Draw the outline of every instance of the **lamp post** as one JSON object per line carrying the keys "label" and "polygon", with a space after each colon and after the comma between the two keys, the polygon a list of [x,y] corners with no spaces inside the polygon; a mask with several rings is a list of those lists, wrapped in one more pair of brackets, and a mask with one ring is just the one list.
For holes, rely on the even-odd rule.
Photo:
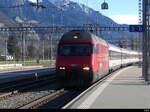
{"label": "lamp post", "polygon": [[96,11],[96,33],[99,37],[100,34],[100,31],[98,30],[101,30],[97,28],[100,28],[100,22],[99,24],[100,19],[99,21],[100,18],[97,17],[99,17],[98,14],[99,16],[99,11]]}
{"label": "lamp post", "polygon": [[50,66],[52,66],[53,54],[53,49],[52,46],[53,48],[52,43],[52,37],[53,36],[49,35],[50,45]]}
{"label": "lamp post", "polygon": [[[7,38],[5,38],[5,56],[6,58],[7,56]],[[7,65],[7,59],[5,58],[5,62]]]}
{"label": "lamp post", "polygon": [[149,28],[150,24],[150,15],[149,17],[150,11],[150,0],[143,0],[143,23],[145,31],[143,33],[143,76],[145,79],[146,82],[147,80],[149,84],[150,82],[150,51],[149,49],[150,45],[149,41],[150,43],[149,35],[150,37],[150,32]]}
{"label": "lamp post", "polygon": [[61,8],[60,11],[60,25],[64,26],[63,25],[63,16],[62,11],[63,13],[63,8]]}

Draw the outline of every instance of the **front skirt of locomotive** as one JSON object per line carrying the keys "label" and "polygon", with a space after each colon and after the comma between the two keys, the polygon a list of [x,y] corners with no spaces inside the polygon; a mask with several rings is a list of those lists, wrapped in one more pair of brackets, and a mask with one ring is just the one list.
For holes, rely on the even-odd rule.
{"label": "front skirt of locomotive", "polygon": [[81,87],[87,87],[92,83],[93,79],[93,72],[89,71],[81,71],[77,70],[67,71],[62,71],[58,70],[57,73],[59,80],[59,81],[62,86],[69,87],[78,87],[76,88]]}

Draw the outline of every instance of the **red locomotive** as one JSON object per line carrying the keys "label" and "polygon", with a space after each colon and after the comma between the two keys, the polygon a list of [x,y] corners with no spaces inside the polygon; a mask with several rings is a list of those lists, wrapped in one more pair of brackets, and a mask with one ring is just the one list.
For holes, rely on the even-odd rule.
{"label": "red locomotive", "polygon": [[[103,77],[107,74],[114,69],[121,67],[121,65],[124,65],[122,59],[123,61],[123,56],[128,54],[129,53],[125,52],[122,54],[120,53],[124,50],[117,47],[112,47],[112,45],[110,45],[105,41],[91,33],[85,31],[81,31],[76,30],[65,33],[60,40],[58,46],[58,50],[56,62],[56,69],[58,73],[59,80],[64,86],[71,87],[86,87],[90,85],[92,83]],[[134,60],[135,63],[138,60]],[[129,63],[126,60],[126,64]],[[113,65],[114,62],[118,62],[114,64]],[[132,63],[131,61],[130,59],[130,63]]]}

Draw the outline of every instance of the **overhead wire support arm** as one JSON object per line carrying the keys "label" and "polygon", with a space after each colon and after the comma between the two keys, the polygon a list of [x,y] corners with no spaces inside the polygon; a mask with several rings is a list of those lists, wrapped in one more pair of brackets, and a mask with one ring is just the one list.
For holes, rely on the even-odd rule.
{"label": "overhead wire support arm", "polygon": [[8,6],[1,6],[0,4],[0,8],[19,8],[24,6],[26,5],[22,4],[20,5]]}
{"label": "overhead wire support arm", "polygon": [[[71,30],[79,30],[92,31],[94,32],[96,27],[86,26],[87,27],[81,26],[62,26],[64,27],[60,26],[50,26],[48,27],[2,27],[1,26],[0,31],[30,31],[34,30],[39,31],[44,30],[48,30],[57,32],[58,31],[63,32]],[[97,27],[97,30],[102,31],[129,31],[129,27]]]}
{"label": "overhead wire support arm", "polygon": [[45,6],[40,4],[39,1],[39,0],[36,1],[38,2],[34,3],[32,2],[28,4],[32,6],[32,7],[36,7],[37,9],[40,8],[48,8]]}

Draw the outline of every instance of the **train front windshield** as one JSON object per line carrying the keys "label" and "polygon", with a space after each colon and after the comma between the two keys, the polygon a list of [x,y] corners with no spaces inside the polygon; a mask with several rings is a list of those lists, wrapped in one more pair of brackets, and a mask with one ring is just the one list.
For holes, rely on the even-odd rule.
{"label": "train front windshield", "polygon": [[61,56],[90,56],[92,53],[92,44],[84,43],[71,43],[73,44],[69,43],[64,43],[66,44],[60,44],[58,50],[58,55]]}

